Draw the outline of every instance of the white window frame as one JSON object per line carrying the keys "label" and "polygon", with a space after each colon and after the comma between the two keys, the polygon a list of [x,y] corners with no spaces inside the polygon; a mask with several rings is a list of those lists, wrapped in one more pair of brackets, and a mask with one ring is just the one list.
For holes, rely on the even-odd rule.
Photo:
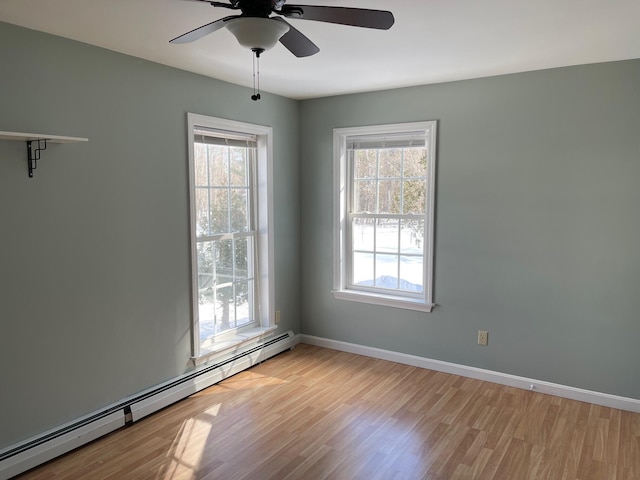
{"label": "white window frame", "polygon": [[[437,121],[417,122],[342,128],[337,128],[333,130],[334,155],[334,297],[338,299],[427,312],[431,312],[434,306],[433,293],[433,283],[436,165],[436,143]],[[352,187],[352,180],[349,168],[347,145],[348,138],[354,136],[394,134],[424,130],[428,157],[425,231],[424,236],[424,270],[425,274],[422,294],[418,297],[413,294],[392,294],[359,289],[349,288],[348,278],[350,265],[351,248],[349,240],[349,197]]]}
{"label": "white window frame", "polygon": [[[192,359],[196,365],[211,361],[272,334],[277,328],[275,321],[274,259],[273,214],[273,129],[269,127],[191,113],[187,113],[187,129],[189,168],[190,241],[191,253],[192,341]],[[200,329],[198,313],[198,276],[197,259],[195,178],[194,131],[198,127],[243,133],[257,136],[257,153],[255,173],[255,199],[254,206],[256,210],[257,248],[257,324],[238,328],[216,336],[212,346],[205,350],[200,348]]]}

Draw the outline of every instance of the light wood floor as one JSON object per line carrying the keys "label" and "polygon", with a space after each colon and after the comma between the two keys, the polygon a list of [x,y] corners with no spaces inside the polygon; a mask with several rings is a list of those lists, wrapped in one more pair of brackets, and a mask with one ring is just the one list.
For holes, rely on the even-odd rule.
{"label": "light wood floor", "polygon": [[292,351],[286,352],[141,421],[23,475],[20,479],[133,479],[138,480],[217,479],[223,480],[340,479],[463,479],[640,480],[640,415],[499,385],[300,344]]}

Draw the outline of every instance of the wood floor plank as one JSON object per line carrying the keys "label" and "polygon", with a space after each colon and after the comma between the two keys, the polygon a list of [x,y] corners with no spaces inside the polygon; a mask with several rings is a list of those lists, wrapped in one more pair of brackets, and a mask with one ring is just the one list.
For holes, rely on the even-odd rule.
{"label": "wood floor plank", "polygon": [[431,480],[640,480],[640,415],[529,391],[307,345],[299,345],[292,351],[286,352],[146,418],[20,476],[20,480],[349,480],[353,479],[374,480],[414,479]]}

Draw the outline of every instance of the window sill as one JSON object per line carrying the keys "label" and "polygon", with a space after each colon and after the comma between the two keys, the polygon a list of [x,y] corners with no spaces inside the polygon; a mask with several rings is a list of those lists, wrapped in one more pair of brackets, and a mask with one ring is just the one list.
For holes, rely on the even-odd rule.
{"label": "window sill", "polygon": [[427,312],[431,312],[435,304],[422,302],[423,301],[387,295],[376,294],[350,290],[338,290],[333,292],[334,298],[341,300],[345,300],[390,307]]}
{"label": "window sill", "polygon": [[267,327],[257,327],[245,330],[232,336],[226,337],[222,340],[214,343],[209,347],[201,349],[201,354],[197,357],[190,358],[196,367],[207,363],[212,363],[224,357],[231,356],[244,349],[250,347],[273,334],[278,327],[276,326],[271,326]]}

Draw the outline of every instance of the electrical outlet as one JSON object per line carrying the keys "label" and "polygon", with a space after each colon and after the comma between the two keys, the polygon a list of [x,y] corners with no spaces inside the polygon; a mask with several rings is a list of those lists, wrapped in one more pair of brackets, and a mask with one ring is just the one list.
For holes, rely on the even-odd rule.
{"label": "electrical outlet", "polygon": [[488,331],[484,331],[480,330],[478,332],[478,345],[487,346],[488,344]]}
{"label": "electrical outlet", "polygon": [[281,318],[281,314],[280,310],[277,310],[275,313],[275,323],[278,324],[280,323]]}

